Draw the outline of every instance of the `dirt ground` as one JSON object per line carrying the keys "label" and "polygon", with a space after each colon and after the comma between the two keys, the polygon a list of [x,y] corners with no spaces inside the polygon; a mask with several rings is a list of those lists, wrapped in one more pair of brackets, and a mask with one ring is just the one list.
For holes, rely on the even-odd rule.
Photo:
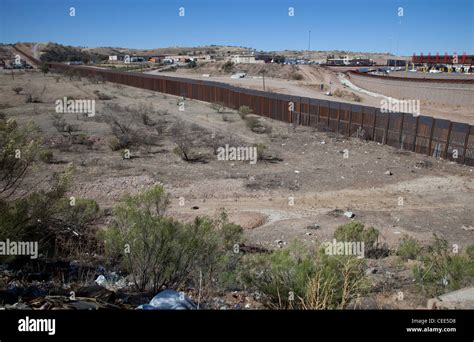
{"label": "dirt ground", "polygon": [[[36,71],[15,73],[14,81],[9,73],[0,73],[0,111],[20,122],[32,120],[38,124],[48,138],[48,147],[53,151],[55,163],[44,164],[29,176],[31,182],[42,178],[47,180],[54,171],[61,171],[69,161],[75,164],[76,170],[71,196],[93,198],[104,209],[109,210],[124,193],[135,193],[154,184],[163,184],[171,198],[170,215],[178,219],[191,220],[197,215],[217,215],[223,207],[229,214],[230,220],[244,226],[246,241],[270,248],[277,248],[296,239],[310,245],[317,245],[332,238],[333,231],[340,225],[351,221],[339,211],[353,211],[354,219],[376,228],[381,232],[381,240],[394,249],[403,235],[408,234],[427,244],[436,234],[461,247],[474,243],[474,168],[369,142],[316,131],[308,127],[297,127],[264,118],[265,123],[272,128],[271,133],[259,134],[252,132],[236,112],[229,109],[220,114],[207,103],[185,100],[184,111],[180,111],[177,97],[109,83],[97,85],[85,79],[71,81],[67,78],[49,74],[45,76]],[[149,103],[156,110],[150,115],[153,120],[162,120],[169,126],[179,118],[200,130],[201,139],[213,139],[217,136],[231,138],[245,146],[261,143],[268,147],[266,152],[283,160],[279,162],[220,161],[211,152],[204,163],[188,163],[172,152],[175,146],[166,131],[156,146],[141,146],[131,150],[132,159],[123,159],[120,152],[112,152],[106,143],[112,135],[110,127],[103,119],[110,102],[126,107]],[[78,114],[65,114],[66,121],[77,128],[76,134],[84,134],[93,144],[74,144],[66,148],[60,144],[62,135],[53,127],[51,114],[55,108],[54,101],[66,96],[81,99],[96,99],[96,117],[85,118]],[[46,85],[41,103],[25,103],[25,95],[14,95],[12,87],[41,89]],[[150,134],[139,120],[131,118],[134,128],[145,135]],[[114,98],[107,101],[97,99],[95,89]],[[184,205],[180,205],[180,198],[184,198]]]}

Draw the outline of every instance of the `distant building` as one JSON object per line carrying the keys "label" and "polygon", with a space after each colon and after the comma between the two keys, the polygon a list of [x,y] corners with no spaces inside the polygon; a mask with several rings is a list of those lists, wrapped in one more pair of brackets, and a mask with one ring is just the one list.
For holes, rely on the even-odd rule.
{"label": "distant building", "polygon": [[235,64],[247,63],[248,64],[265,63],[265,61],[263,60],[257,60],[255,56],[253,55],[233,55],[231,56],[230,57],[230,61],[231,61]]}
{"label": "distant building", "polygon": [[108,59],[110,61],[116,61],[118,60],[118,56],[114,55],[110,55]]}
{"label": "distant building", "polygon": [[148,59],[146,57],[142,56],[130,56],[130,59],[129,60],[131,63],[136,62],[146,62]]}
{"label": "distant building", "polygon": [[163,63],[165,58],[167,57],[163,55],[158,55],[160,56],[153,56],[149,57],[148,61],[152,63]]}
{"label": "distant building", "polygon": [[326,62],[327,65],[348,65],[350,64],[350,60],[348,56],[339,56],[339,58],[336,58],[332,55],[331,55],[327,57]]}
{"label": "distant building", "polygon": [[371,59],[367,58],[353,58],[353,59],[349,61],[350,66],[351,65],[358,66],[370,66],[374,65],[374,63]]}
{"label": "distant building", "polygon": [[391,59],[387,59],[387,66],[400,67],[405,67],[407,63],[407,61],[405,60]]}

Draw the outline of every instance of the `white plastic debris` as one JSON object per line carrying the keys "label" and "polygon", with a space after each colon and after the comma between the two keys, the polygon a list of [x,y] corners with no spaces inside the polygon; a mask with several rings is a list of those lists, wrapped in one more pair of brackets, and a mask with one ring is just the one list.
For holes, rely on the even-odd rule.
{"label": "white plastic debris", "polygon": [[104,275],[99,275],[95,281],[95,283],[99,285],[100,286],[104,286],[107,281]]}
{"label": "white plastic debris", "polygon": [[355,216],[353,212],[349,211],[345,211],[347,212],[344,212],[344,216],[347,216],[345,217],[351,218]]}

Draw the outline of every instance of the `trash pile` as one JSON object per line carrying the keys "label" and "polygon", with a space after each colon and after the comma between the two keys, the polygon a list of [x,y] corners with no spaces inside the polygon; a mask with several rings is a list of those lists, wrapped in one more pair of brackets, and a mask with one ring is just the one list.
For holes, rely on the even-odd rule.
{"label": "trash pile", "polygon": [[[0,271],[0,310],[96,310],[103,309],[178,310],[215,309],[246,309],[263,307],[257,300],[258,295],[235,291],[227,293],[223,293],[221,297],[214,297],[201,300],[198,292],[194,289],[188,289],[184,292],[180,292],[170,289],[165,289],[157,293],[148,292],[142,293],[135,290],[133,282],[125,275],[107,271],[102,267],[90,267],[91,274],[88,281],[83,281],[73,274],[81,265],[74,261],[62,263],[56,270],[64,272],[61,274],[52,272],[47,268],[42,272],[13,271],[4,269]],[[53,266],[59,266],[56,262]]]}

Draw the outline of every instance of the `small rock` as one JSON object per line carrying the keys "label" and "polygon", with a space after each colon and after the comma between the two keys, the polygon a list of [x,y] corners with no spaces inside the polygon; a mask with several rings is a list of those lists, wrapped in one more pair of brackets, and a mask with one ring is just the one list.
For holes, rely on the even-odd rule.
{"label": "small rock", "polygon": [[295,174],[299,174],[301,172],[297,170],[294,171]]}
{"label": "small rock", "polygon": [[285,243],[283,240],[275,240],[275,244],[280,248],[282,248]]}
{"label": "small rock", "polygon": [[310,225],[305,228],[307,229],[311,229],[315,230],[320,228],[319,224],[315,224],[317,223]]}
{"label": "small rock", "polygon": [[191,208],[191,209],[196,210],[200,209],[199,208],[198,206],[194,206],[192,207]]}
{"label": "small rock", "polygon": [[392,172],[389,170],[388,169],[385,173],[385,175],[392,175]]}
{"label": "small rock", "polygon": [[367,269],[366,268],[365,274],[368,275],[377,273],[377,269],[375,267],[371,267]]}

